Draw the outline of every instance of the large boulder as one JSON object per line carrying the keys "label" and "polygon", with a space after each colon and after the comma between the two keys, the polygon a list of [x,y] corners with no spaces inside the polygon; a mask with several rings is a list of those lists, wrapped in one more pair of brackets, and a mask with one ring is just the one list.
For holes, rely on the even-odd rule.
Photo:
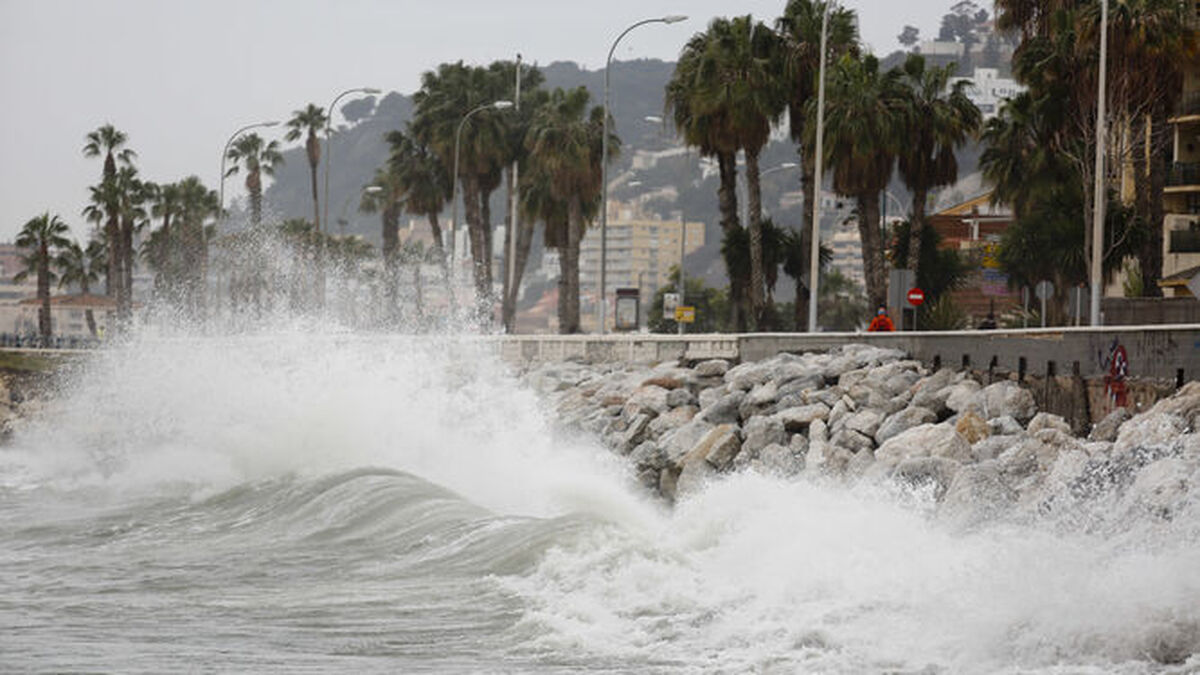
{"label": "large boulder", "polygon": [[667,464],[667,458],[666,454],[658,444],[652,441],[647,441],[638,445],[630,454],[630,460],[637,468],[650,468],[656,470],[662,470]]}
{"label": "large boulder", "polygon": [[1113,447],[1114,456],[1127,454],[1135,449],[1171,445],[1187,430],[1187,424],[1184,419],[1170,412],[1157,412],[1151,411],[1137,416],[1122,424]]}
{"label": "large boulder", "polygon": [[912,406],[889,416],[883,421],[874,436],[876,443],[881,445],[890,439],[917,426],[934,422],[937,418],[933,411],[919,406]]}
{"label": "large boulder", "polygon": [[741,448],[742,453],[748,453],[749,457],[757,456],[760,450],[770,444],[786,444],[788,440],[787,432],[782,421],[775,417],[758,416],[750,419],[746,422],[744,429],[745,439]]}
{"label": "large boulder", "polygon": [[886,465],[897,464],[905,459],[916,457],[942,457],[962,462],[973,460],[970,444],[949,424],[923,424],[907,430],[890,438],[875,451],[876,460]]}
{"label": "large boulder", "polygon": [[972,380],[968,379],[957,382],[946,389],[945,406],[950,410],[956,413],[964,412],[972,406],[976,405],[976,398],[982,388],[980,384]]}
{"label": "large boulder", "polygon": [[795,407],[781,410],[773,416],[784,425],[786,430],[793,433],[803,431],[818,420],[825,420],[830,412],[830,408],[823,403],[814,403],[808,405]]}
{"label": "large boulder", "polygon": [[986,419],[990,419],[1002,416],[1010,416],[1020,421],[1030,420],[1037,412],[1036,403],[1030,391],[1011,381],[1004,380],[984,387],[976,396],[977,407]]}
{"label": "large boulder", "polygon": [[955,473],[939,505],[939,517],[957,528],[969,528],[992,522],[1011,509],[1018,499],[1018,493],[1008,485],[994,462],[985,462],[977,464],[969,464],[962,467]]}
{"label": "large boulder", "polygon": [[948,368],[944,368],[931,375],[919,380],[910,387],[912,394],[911,404],[929,409],[940,415],[943,412],[947,410],[946,403],[955,375],[954,371]]}
{"label": "large boulder", "polygon": [[702,409],[708,408],[730,392],[727,385],[723,385],[706,388],[700,391],[698,398],[699,407]]}
{"label": "large boulder", "polygon": [[653,419],[648,430],[649,434],[654,437],[659,437],[668,432],[678,428],[691,421],[700,410],[693,405],[689,405],[671,409],[670,411]]}
{"label": "large boulder", "polygon": [[929,486],[933,491],[934,499],[941,500],[947,491],[954,477],[962,466],[961,462],[943,457],[914,457],[903,460],[895,466],[891,476],[896,481],[914,488]]}
{"label": "large boulder", "polygon": [[690,451],[713,429],[713,425],[698,418],[694,418],[693,420],[664,435],[658,442],[666,454],[668,462],[674,465],[678,465],[684,456]]}
{"label": "large boulder", "polygon": [[884,413],[878,410],[868,408],[857,412],[851,415],[845,420],[844,428],[864,435],[873,438],[880,427],[884,419]]}
{"label": "large boulder", "polygon": [[723,359],[713,359],[711,360],[703,361],[697,364],[694,369],[695,374],[700,377],[715,377],[724,376],[729,369],[729,362]]}
{"label": "large boulder", "polygon": [[990,429],[988,423],[981,417],[972,410],[968,410],[960,415],[955,425],[955,429],[972,445],[986,438],[990,435]]}
{"label": "large boulder", "polygon": [[734,423],[739,422],[739,408],[746,396],[745,391],[737,390],[723,396],[706,408],[702,409],[699,417],[714,425]]}
{"label": "large boulder", "polygon": [[723,378],[732,390],[747,391],[758,385],[763,384],[771,378],[771,365],[764,363],[742,363],[728,370]]}
{"label": "large boulder", "polygon": [[666,397],[666,403],[671,409],[679,407],[695,405],[698,402],[696,397],[688,388],[678,388],[669,391]]}
{"label": "large boulder", "polygon": [[757,458],[752,465],[762,471],[776,475],[787,477],[793,476],[803,470],[804,462],[802,458],[795,455],[790,448],[780,444],[769,444],[760,450]]}
{"label": "large boulder", "polygon": [[1043,412],[1039,412],[1031,419],[1026,428],[1027,432],[1031,435],[1036,435],[1040,432],[1047,429],[1055,429],[1069,435],[1073,433],[1069,424],[1060,416],[1051,413]]}
{"label": "large boulder", "polygon": [[667,400],[669,390],[663,387],[651,384],[642,386],[635,390],[624,405],[627,410],[633,408],[638,413],[650,413],[654,415],[663,413],[670,409]]}
{"label": "large boulder", "polygon": [[834,434],[830,441],[833,445],[850,450],[853,453],[872,450],[874,445],[871,439],[858,431],[843,428],[843,429]]}
{"label": "large boulder", "polygon": [[1117,439],[1120,427],[1125,422],[1131,419],[1132,415],[1128,409],[1123,407],[1117,407],[1098,422],[1094,426],[1088,436],[1089,440],[1098,441],[1107,441],[1112,442]]}

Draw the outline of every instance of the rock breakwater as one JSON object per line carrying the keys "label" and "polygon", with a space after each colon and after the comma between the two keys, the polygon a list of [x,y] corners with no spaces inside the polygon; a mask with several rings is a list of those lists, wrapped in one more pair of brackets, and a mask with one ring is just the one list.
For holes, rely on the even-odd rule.
{"label": "rock breakwater", "polygon": [[763,361],[737,364],[715,359],[686,366],[671,363],[651,366],[569,363],[542,364],[525,373],[526,381],[549,399],[564,427],[600,437],[615,453],[629,458],[640,484],[669,501],[681,499],[728,472],[753,471],[896,488],[926,495],[939,514],[965,527],[1005,516],[1043,518],[1049,513],[1094,529],[1113,525],[1128,516],[1169,521],[1184,510],[1200,514],[1200,435],[1193,433],[1200,421],[1200,382],[1192,382],[1137,416],[1118,408],[1079,437],[1064,418],[1038,410],[1033,393],[1011,380],[982,385],[967,373],[943,369],[933,372],[901,351],[849,344],[826,353],[780,354]]}

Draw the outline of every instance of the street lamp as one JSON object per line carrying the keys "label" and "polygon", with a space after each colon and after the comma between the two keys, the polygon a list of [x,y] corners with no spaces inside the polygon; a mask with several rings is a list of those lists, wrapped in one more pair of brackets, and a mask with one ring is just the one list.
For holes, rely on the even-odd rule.
{"label": "street lamp", "polygon": [[322,217],[322,223],[318,224],[318,232],[327,227],[329,210],[329,183],[330,179],[332,146],[331,139],[331,127],[333,112],[338,101],[345,96],[355,93],[361,93],[371,95],[380,93],[379,89],[367,87],[348,89],[337,95],[333,100],[327,110],[327,115],[325,133],[326,140],[325,157],[324,187],[323,191],[324,209]]}
{"label": "street lamp", "polygon": [[1090,299],[1090,326],[1101,326],[1100,308],[1103,287],[1102,272],[1102,256],[1105,210],[1104,171],[1106,95],[1106,66],[1108,7],[1108,0],[1101,0],[1101,26],[1099,53],[1099,68],[1096,131],[1096,138],[1092,242],[1090,269],[1091,294]]}
{"label": "street lamp", "polygon": [[810,265],[810,289],[808,327],[808,332],[815,333],[817,326],[817,299],[819,287],[820,215],[820,196],[822,188],[823,146],[825,90],[825,75],[827,55],[827,37],[829,10],[832,2],[825,2],[821,26],[816,141],[814,160],[814,198],[812,206],[813,215],[812,220]]}
{"label": "street lamp", "polygon": [[513,102],[508,100],[500,100],[481,105],[468,111],[462,118],[456,130],[455,143],[454,164],[452,178],[452,217],[450,227],[450,257],[451,265],[454,266],[455,256],[456,233],[458,224],[458,205],[457,196],[458,174],[461,134],[464,126],[471,116],[481,111],[489,109],[501,110],[513,107]]}
{"label": "street lamp", "polygon": [[[231,135],[224,146],[221,156],[221,164],[219,186],[219,198],[217,216],[218,225],[224,221],[224,205],[223,196],[226,173],[225,163],[227,158],[228,151],[233,142],[244,133],[252,129],[259,128],[274,127],[281,123],[276,120],[250,124],[240,128]],[[201,277],[204,284],[205,291],[202,295],[202,300],[206,301],[208,279],[207,281],[208,263],[208,244],[206,227],[201,226],[201,239],[203,251]]]}
{"label": "street lamp", "polygon": [[606,333],[606,269],[607,247],[607,203],[608,189],[607,180],[609,100],[610,68],[614,52],[619,42],[631,31],[640,26],[652,23],[672,24],[686,20],[685,15],[669,15],[664,17],[641,20],[629,26],[614,40],[607,55],[604,80],[603,123],[601,163],[602,173],[601,230],[599,307],[599,334]]}

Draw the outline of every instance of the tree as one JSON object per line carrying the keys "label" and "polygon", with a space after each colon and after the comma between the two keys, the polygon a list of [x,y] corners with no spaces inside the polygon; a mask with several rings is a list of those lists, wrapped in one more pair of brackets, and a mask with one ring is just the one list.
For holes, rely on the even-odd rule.
{"label": "tree", "polygon": [[234,163],[226,172],[226,176],[236,175],[241,168],[238,163],[242,163],[246,172],[245,185],[249,194],[251,213],[251,224],[257,228],[262,222],[262,196],[263,192],[262,175],[273,176],[276,167],[282,163],[283,159],[278,149],[278,141],[265,142],[258,134],[248,133],[238,138],[228,150],[227,158]]}
{"label": "tree", "polygon": [[920,37],[918,28],[910,25],[905,25],[902,31],[897,37],[898,42],[906,48],[910,48],[919,42]]}
{"label": "tree", "polygon": [[[703,333],[725,332],[731,329],[729,323],[728,296],[725,290],[706,286],[701,278],[689,276],[686,280],[684,299],[695,308],[695,322],[687,327],[688,332]],[[678,266],[671,266],[669,273],[669,283],[658,289],[648,307],[644,309],[647,327],[653,333],[676,333],[679,328],[675,320],[665,318],[663,312],[664,294],[678,292],[680,277]]]}
{"label": "tree", "polygon": [[403,184],[397,171],[390,164],[385,168],[377,169],[372,184],[377,190],[364,193],[359,206],[364,213],[380,213],[383,266],[388,304],[388,312],[394,320],[398,315],[398,272],[400,248],[399,235],[399,221],[406,199]]}
{"label": "tree", "polygon": [[[887,281],[883,258],[883,243],[880,228],[880,197],[890,181],[896,156],[906,134],[901,124],[905,121],[905,101],[897,70],[880,74],[878,60],[870,55],[857,58],[848,54],[839,59],[829,75],[826,116],[825,162],[832,169],[834,189],[840,194],[853,196],[856,200],[867,296],[873,307],[886,303]],[[814,105],[810,119],[816,114]]]}
{"label": "tree", "polygon": [[286,123],[289,129],[285,137],[286,141],[294,142],[304,135],[306,153],[310,170],[311,188],[313,207],[313,222],[316,229],[321,232],[321,226],[317,182],[317,171],[321,157],[321,145],[317,133],[324,128],[329,119],[322,108],[310,103],[303,109],[294,111],[292,118]]}
{"label": "tree", "polygon": [[[61,249],[54,262],[59,272],[59,288],[77,285],[80,289],[80,294],[86,298],[90,295],[91,285],[97,282],[104,265],[105,251],[101,240],[92,239],[86,248],[82,247],[75,241],[69,241]],[[89,306],[85,311],[86,324],[92,337],[97,337],[98,333],[93,310]]]}
{"label": "tree", "polygon": [[492,290],[490,204],[490,195],[500,184],[506,160],[511,154],[506,145],[509,139],[506,115],[498,110],[485,108],[472,115],[462,129],[461,138],[457,132],[466,115],[475,109],[506,98],[509,83],[499,81],[498,75],[486,68],[466,66],[461,61],[453,64],[440,64],[437,70],[423,73],[421,89],[412,96],[416,107],[411,131],[418,141],[429,146],[437,155],[443,166],[454,166],[456,140],[461,139],[457,176],[450,179],[461,181],[465,216],[470,241],[477,303],[480,314],[485,314]]}
{"label": "tree", "polygon": [[103,224],[103,235],[107,244],[106,293],[111,297],[116,297],[120,286],[121,250],[118,241],[120,237],[119,214],[119,198],[117,189],[113,182],[116,178],[118,166],[131,166],[136,154],[133,150],[125,147],[128,140],[127,135],[110,124],[106,124],[87,134],[83,150],[84,157],[104,157],[101,183],[91,189],[92,205],[85,209],[85,215],[90,221]]}
{"label": "tree", "polygon": [[[815,148],[811,140],[815,138],[815,133],[808,129],[809,101],[816,98],[820,55],[820,34],[826,3],[818,0],[789,0],[783,14],[777,21],[776,28],[784,37],[784,54],[785,76],[791,85],[788,103],[789,132],[792,139],[798,146],[801,159],[801,185],[806,207],[803,214],[802,243],[809,242],[819,224],[814,225],[812,207],[818,191],[815,181]],[[827,39],[827,58],[829,63],[835,63],[845,53],[855,54],[859,51],[857,21],[854,11],[834,6],[829,9]],[[807,326],[807,288],[796,302],[796,328]]]}
{"label": "tree", "polygon": [[965,90],[971,82],[960,80],[951,85],[950,80],[954,71],[954,63],[943,67],[927,66],[924,57],[918,54],[910,54],[903,65],[902,82],[906,89],[903,125],[906,138],[900,147],[898,167],[902,178],[913,195],[912,231],[908,266],[919,276],[919,238],[926,225],[926,206],[930,191],[938,187],[951,184],[957,179],[958,170],[955,149],[963,145],[979,128],[982,117],[980,111],[966,95]]}
{"label": "tree", "polygon": [[52,268],[58,250],[71,245],[65,235],[69,232],[68,227],[57,215],[52,216],[47,212],[26,222],[15,241],[17,246],[27,250],[23,258],[26,267],[14,277],[14,281],[19,282],[24,280],[32,270],[36,274],[37,284],[37,297],[39,301],[39,332],[44,344],[48,344],[52,337],[50,284],[57,278]]}
{"label": "tree", "polygon": [[449,284],[448,267],[444,251],[442,230],[439,221],[439,214],[451,195],[451,183],[449,173],[429,146],[418,141],[409,126],[409,133],[398,131],[389,132],[385,137],[391,149],[387,173],[395,178],[399,194],[403,196],[404,207],[408,212],[425,217],[429,223],[432,241],[432,252],[446,275],[446,283]]}
{"label": "tree", "polygon": [[[555,232],[553,239],[559,251],[560,273],[559,321],[561,333],[576,333],[580,331],[579,297],[579,249],[587,223],[597,214],[601,192],[601,173],[604,110],[598,105],[589,110],[590,96],[584,86],[571,90],[556,89],[545,106],[538,111],[526,140],[535,175],[546,182],[547,189],[545,211],[557,215],[565,214],[565,220],[547,220],[547,229],[554,225],[565,226],[565,231]],[[609,142],[610,156],[618,151],[620,141],[613,136]]]}

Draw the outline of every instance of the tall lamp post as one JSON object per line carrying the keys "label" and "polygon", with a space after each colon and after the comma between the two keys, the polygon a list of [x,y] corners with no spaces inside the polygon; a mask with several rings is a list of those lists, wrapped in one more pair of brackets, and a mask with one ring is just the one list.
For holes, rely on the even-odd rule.
{"label": "tall lamp post", "polygon": [[810,286],[808,332],[815,333],[817,326],[817,313],[819,285],[820,219],[820,207],[822,187],[823,146],[825,87],[825,75],[827,55],[827,40],[828,20],[831,1],[825,3],[821,26],[816,141],[814,159],[814,189],[810,263]]}
{"label": "tall lamp post", "polygon": [[367,87],[348,89],[337,95],[333,100],[327,110],[327,115],[325,132],[326,144],[325,150],[323,199],[324,207],[321,223],[318,232],[328,229],[329,205],[329,187],[331,167],[332,132],[331,128],[333,112],[339,100],[347,95],[358,93],[372,95],[380,93],[380,89]]}
{"label": "tall lamp post", "polygon": [[489,103],[480,105],[467,112],[462,118],[458,125],[455,136],[455,144],[454,163],[452,177],[452,217],[450,225],[450,261],[452,269],[455,263],[455,252],[458,223],[458,204],[457,193],[461,135],[463,128],[470,117],[481,111],[489,109],[501,110],[513,107],[513,102],[508,100],[499,100]]}
{"label": "tall lamp post", "polygon": [[[233,142],[244,133],[252,129],[272,127],[279,125],[280,121],[272,120],[247,125],[240,128],[231,135],[224,146],[221,157],[221,164],[219,186],[219,198],[217,216],[218,225],[224,221],[224,204],[223,197],[226,174],[226,161],[229,149]],[[207,278],[208,268],[208,242],[206,229],[201,226],[201,242],[203,251],[201,277],[204,284],[205,291],[202,295],[202,300],[206,300],[208,282]]]}
{"label": "tall lamp post", "polygon": [[602,172],[601,233],[599,308],[599,333],[603,335],[606,331],[606,270],[607,248],[607,203],[608,189],[607,172],[610,68],[614,52],[620,41],[630,32],[637,27],[652,23],[672,24],[686,20],[685,15],[670,15],[662,17],[641,20],[629,26],[614,40],[607,55],[604,80],[603,121],[601,164]]}
{"label": "tall lamp post", "polygon": [[1103,240],[1106,197],[1104,187],[1104,161],[1106,130],[1105,118],[1106,112],[1106,68],[1108,5],[1108,0],[1101,0],[1101,26],[1099,52],[1099,65],[1096,134],[1092,245],[1090,267],[1091,294],[1090,299],[1090,326],[1101,326],[1100,308],[1103,288],[1102,265]]}

